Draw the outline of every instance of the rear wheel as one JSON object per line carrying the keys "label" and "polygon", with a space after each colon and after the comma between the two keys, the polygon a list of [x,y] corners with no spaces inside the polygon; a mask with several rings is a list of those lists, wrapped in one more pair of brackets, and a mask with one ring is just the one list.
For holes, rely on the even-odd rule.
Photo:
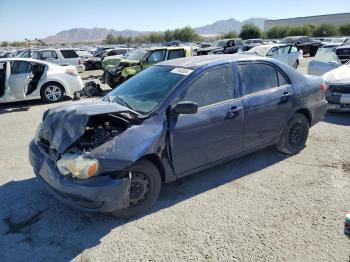
{"label": "rear wheel", "polygon": [[133,165],[130,169],[131,173],[130,189],[129,196],[129,207],[127,208],[114,211],[111,214],[117,217],[122,218],[129,218],[141,213],[145,212],[153,206],[157,200],[160,192],[161,186],[161,178],[160,173],[158,169],[154,164],[149,161],[145,160],[140,160]]}
{"label": "rear wheel", "polygon": [[62,101],[64,96],[64,89],[61,84],[55,83],[46,83],[41,89],[41,93],[40,91],[42,101],[46,103],[53,103]]}
{"label": "rear wheel", "polygon": [[291,155],[296,154],[302,150],[305,146],[308,137],[309,131],[309,123],[307,118],[303,114],[297,113],[292,116],[292,117],[289,121],[283,133],[279,142],[276,147],[280,152]]}

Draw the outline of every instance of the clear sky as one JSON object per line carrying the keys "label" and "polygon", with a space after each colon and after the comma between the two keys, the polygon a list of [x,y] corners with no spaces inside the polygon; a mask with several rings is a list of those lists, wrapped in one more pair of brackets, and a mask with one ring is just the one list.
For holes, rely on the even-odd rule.
{"label": "clear sky", "polygon": [[188,25],[195,27],[206,25],[219,20],[234,18],[240,21],[253,17],[262,17],[274,19],[325,14],[350,12],[350,0],[291,0],[287,1],[279,0],[187,0],[122,0],[41,0],[0,0],[0,40],[18,40],[41,38],[58,33],[60,31],[78,27],[90,28],[97,27],[120,30],[129,29],[143,31],[154,31],[179,28]]}

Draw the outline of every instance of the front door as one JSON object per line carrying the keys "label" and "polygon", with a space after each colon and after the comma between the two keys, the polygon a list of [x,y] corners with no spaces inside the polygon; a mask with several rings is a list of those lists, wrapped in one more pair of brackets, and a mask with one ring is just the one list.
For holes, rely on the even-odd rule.
{"label": "front door", "polygon": [[146,57],[145,63],[142,64],[142,70],[143,70],[157,63],[165,60],[166,54],[166,49],[160,49],[162,50],[158,50],[150,51],[150,53],[147,58]]}
{"label": "front door", "polygon": [[242,152],[243,146],[243,112],[242,103],[240,98],[235,98],[238,87],[237,79],[233,73],[232,64],[226,64],[208,70],[203,73],[190,84],[178,101],[192,101],[197,103],[199,107],[198,113],[191,115],[181,115],[176,118],[170,120],[170,135],[172,154],[175,172],[180,176],[185,172],[195,169]]}
{"label": "front door", "polygon": [[243,91],[244,95],[243,99],[244,115],[244,149],[245,151],[260,147],[269,144],[273,142],[275,138],[279,136],[291,112],[293,105],[294,89],[285,75],[278,69],[272,65],[267,63],[250,62],[238,65],[243,84]]}
{"label": "front door", "polygon": [[7,81],[8,93],[8,98],[17,99],[24,99],[27,92],[28,85],[31,80],[32,76],[32,65],[29,63],[25,61],[16,61],[12,63],[11,68],[11,72],[9,76]]}

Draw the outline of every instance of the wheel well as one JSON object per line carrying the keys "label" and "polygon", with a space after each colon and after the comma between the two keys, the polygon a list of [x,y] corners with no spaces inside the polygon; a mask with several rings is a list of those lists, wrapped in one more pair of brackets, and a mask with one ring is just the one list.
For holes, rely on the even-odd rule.
{"label": "wheel well", "polygon": [[64,87],[61,83],[54,81],[51,81],[47,82],[41,86],[40,90],[40,94],[42,92],[43,88],[50,84],[55,84],[63,88],[64,93],[65,95],[66,91]]}
{"label": "wheel well", "polygon": [[308,120],[310,127],[312,122],[312,117],[310,111],[304,108],[298,110],[294,113],[299,113],[304,115]]}
{"label": "wheel well", "polygon": [[143,157],[141,158],[144,159],[145,159],[153,163],[158,169],[161,175],[161,178],[164,183],[165,179],[165,169],[158,155],[154,154],[150,154]]}

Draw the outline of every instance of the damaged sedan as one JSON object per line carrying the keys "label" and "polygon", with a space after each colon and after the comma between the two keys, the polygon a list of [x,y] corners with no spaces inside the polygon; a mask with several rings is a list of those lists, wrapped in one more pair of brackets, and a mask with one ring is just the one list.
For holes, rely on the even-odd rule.
{"label": "damaged sedan", "polygon": [[86,211],[108,212],[118,217],[131,217],[150,209],[157,200],[162,184],[170,182],[268,146],[275,145],[279,151],[288,154],[296,154],[304,148],[310,128],[324,117],[327,103],[325,99],[325,85],[321,77],[303,75],[286,65],[273,59],[242,55],[216,55],[184,58],[166,61],[152,66],[136,75],[101,99],[74,103],[46,111],[42,121],[30,146],[29,158],[35,174],[58,199],[71,206]]}

